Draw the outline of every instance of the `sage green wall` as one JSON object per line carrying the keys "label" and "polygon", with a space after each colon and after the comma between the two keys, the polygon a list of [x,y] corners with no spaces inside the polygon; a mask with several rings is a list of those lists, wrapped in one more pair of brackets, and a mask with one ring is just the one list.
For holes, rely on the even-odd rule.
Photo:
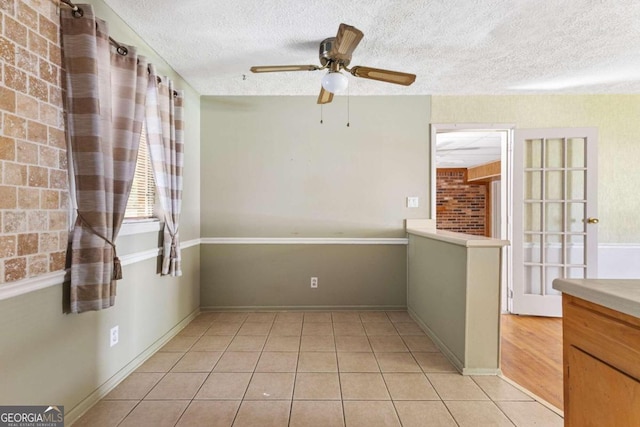
{"label": "sage green wall", "polygon": [[640,199],[637,195],[637,190],[640,186],[640,174],[635,173],[640,152],[640,95],[529,95],[525,96],[433,96],[431,123],[511,123],[520,128],[579,127],[597,127],[599,131],[598,148],[598,216],[600,220],[598,231],[600,243],[640,243],[640,230],[637,226],[637,213],[640,209]]}
{"label": "sage green wall", "polygon": [[[202,245],[201,258],[208,261],[202,263],[202,289],[201,302],[202,308],[258,307],[265,308],[373,307],[406,308],[406,245],[221,245]],[[310,289],[310,276],[319,277],[318,289]]]}
{"label": "sage green wall", "polygon": [[[375,238],[404,237],[404,218],[427,218],[429,203],[429,136],[430,98],[426,96],[352,97],[337,96],[333,103],[320,108],[315,97],[202,97],[202,237],[346,237]],[[406,305],[406,265],[405,248],[375,245],[282,247],[251,245],[206,245],[202,246],[202,307],[363,305],[372,306]],[[420,207],[412,210],[406,207],[406,196],[419,196]],[[320,284],[317,292],[310,292],[309,281],[310,276],[318,276]]]}
{"label": "sage green wall", "polygon": [[[403,222],[404,218],[426,218],[428,213],[429,165],[429,136],[430,98],[426,96],[350,97],[350,127],[346,127],[347,119],[346,96],[337,96],[332,104],[323,106],[324,125],[320,123],[321,110],[314,97],[304,96],[280,97],[202,97],[202,237],[404,237]],[[420,196],[421,208],[406,208],[406,196]]]}
{"label": "sage green wall", "polygon": [[495,374],[499,372],[500,278],[500,247],[468,247],[410,234],[408,252],[408,276],[407,305],[410,312],[463,374]]}
{"label": "sage green wall", "polygon": [[[64,404],[66,414],[114,375],[196,309],[199,301],[199,248],[193,247],[185,250],[183,256],[183,276],[179,278],[168,278],[157,279],[154,275],[156,260],[152,259],[123,267],[124,279],[118,283],[118,293],[115,307],[102,311],[71,315],[62,313],[63,285],[54,286],[6,300],[0,301],[0,335],[2,342],[0,349],[0,405]],[[109,329],[119,324],[119,344],[109,348]]]}
{"label": "sage green wall", "polygon": [[465,341],[466,341],[465,370],[471,372],[475,371],[479,373],[493,373],[499,369],[500,351],[500,296],[501,292],[500,283],[501,259],[500,248],[492,247],[484,248],[467,248],[467,306],[466,313],[467,325]]}
{"label": "sage green wall", "polygon": [[461,368],[464,364],[465,358],[466,312],[466,279],[467,251],[465,247],[422,237],[410,235],[408,250],[408,275],[407,306],[412,312],[449,350],[456,360],[456,365]]}
{"label": "sage green wall", "polygon": [[[156,274],[156,259],[151,259],[124,267],[124,279],[119,282],[115,306],[106,310],[75,315],[63,314],[63,284],[0,301],[0,309],[0,404],[37,404],[54,403],[64,405],[67,414],[114,375],[169,332],[184,319],[199,308],[200,256],[199,246],[183,250],[183,276],[179,278],[161,277]],[[163,73],[174,79],[177,88],[185,89],[185,158],[184,191],[181,236],[183,241],[199,238],[200,220],[200,99],[198,94],[160,58],[100,0],[88,0],[94,6],[97,16],[109,22],[111,36],[123,43],[134,45]],[[119,255],[158,248],[158,232],[119,237],[117,243]],[[113,348],[109,348],[109,328],[119,325],[120,343]]]}

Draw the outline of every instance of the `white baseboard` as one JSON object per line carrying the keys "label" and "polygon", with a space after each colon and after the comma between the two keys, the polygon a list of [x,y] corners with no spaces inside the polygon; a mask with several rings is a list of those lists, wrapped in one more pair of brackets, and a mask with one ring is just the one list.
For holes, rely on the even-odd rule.
{"label": "white baseboard", "polygon": [[264,312],[289,311],[375,311],[379,310],[384,311],[392,311],[407,310],[406,306],[386,305],[332,305],[325,306],[242,306],[228,306],[224,307],[218,306],[208,306],[199,308],[203,312],[234,312],[241,311]]}
{"label": "white baseboard", "polygon": [[408,238],[280,238],[244,237],[204,237],[199,240],[201,240],[201,244],[206,245],[212,244],[219,245],[226,245],[230,244],[235,245],[408,245]]}
{"label": "white baseboard", "polygon": [[65,414],[65,425],[71,426],[75,422],[112,390],[121,382],[181,331],[200,313],[199,307],[190,314],[135,358],[83,400],[72,409]]}
{"label": "white baseboard", "polygon": [[466,375],[468,375],[464,373],[464,365],[463,361],[459,360],[455,355],[437,336],[420,318],[410,307],[407,307],[407,311],[410,316],[420,327],[425,333],[434,343],[438,347],[445,357],[449,360],[459,373]]}
{"label": "white baseboard", "polygon": [[501,375],[501,369],[485,368],[465,368],[464,363],[457,358],[453,353],[437,336],[417,315],[409,306],[406,311],[412,318],[429,337],[440,350],[443,354],[462,375],[493,375],[491,376]]}
{"label": "white baseboard", "polygon": [[498,376],[502,374],[502,373],[501,369],[487,369],[467,368],[463,368],[462,373],[462,375],[485,376]]}

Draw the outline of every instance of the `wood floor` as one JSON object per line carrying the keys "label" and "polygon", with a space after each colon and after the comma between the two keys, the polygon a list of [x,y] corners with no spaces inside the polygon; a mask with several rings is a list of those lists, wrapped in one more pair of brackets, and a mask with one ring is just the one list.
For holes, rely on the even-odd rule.
{"label": "wood floor", "polygon": [[523,316],[503,314],[501,327],[501,367],[504,375],[563,411],[562,324],[562,319],[531,316]]}

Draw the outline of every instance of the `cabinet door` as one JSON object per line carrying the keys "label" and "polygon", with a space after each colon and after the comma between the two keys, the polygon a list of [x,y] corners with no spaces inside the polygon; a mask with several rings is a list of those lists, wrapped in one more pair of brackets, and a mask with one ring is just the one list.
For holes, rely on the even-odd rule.
{"label": "cabinet door", "polygon": [[569,346],[568,358],[570,369],[568,381],[570,402],[566,402],[565,413],[566,426],[579,427],[601,427],[640,426],[640,382],[633,378],[573,346]]}

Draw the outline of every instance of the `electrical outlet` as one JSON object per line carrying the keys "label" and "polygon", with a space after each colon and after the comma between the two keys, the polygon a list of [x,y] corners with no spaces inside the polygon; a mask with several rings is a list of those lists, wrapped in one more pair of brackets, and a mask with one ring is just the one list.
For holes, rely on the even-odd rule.
{"label": "electrical outlet", "polygon": [[415,208],[419,207],[419,198],[417,197],[407,197],[407,207],[410,208]]}
{"label": "electrical outlet", "polygon": [[110,347],[114,346],[118,343],[119,339],[119,328],[117,325],[110,329]]}
{"label": "electrical outlet", "polygon": [[318,286],[318,278],[316,277],[311,277],[311,288],[317,288]]}

